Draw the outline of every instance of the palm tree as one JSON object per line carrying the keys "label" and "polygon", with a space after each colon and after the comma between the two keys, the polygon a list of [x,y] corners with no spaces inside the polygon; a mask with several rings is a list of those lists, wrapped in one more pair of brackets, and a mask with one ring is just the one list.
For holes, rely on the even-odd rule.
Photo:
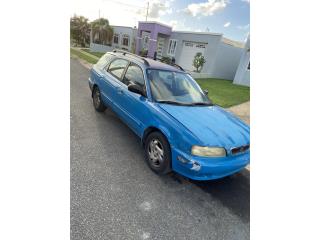
{"label": "palm tree", "polygon": [[113,28],[109,25],[109,21],[107,19],[101,18],[96,20],[91,23],[92,35],[93,42],[100,44],[107,45],[111,45],[111,43],[113,36]]}
{"label": "palm tree", "polygon": [[83,47],[88,43],[89,43],[90,37],[89,33],[90,29],[90,26],[88,22],[88,19],[82,16],[78,16],[74,15],[70,20],[70,34],[71,38],[75,40],[77,43],[79,45]]}

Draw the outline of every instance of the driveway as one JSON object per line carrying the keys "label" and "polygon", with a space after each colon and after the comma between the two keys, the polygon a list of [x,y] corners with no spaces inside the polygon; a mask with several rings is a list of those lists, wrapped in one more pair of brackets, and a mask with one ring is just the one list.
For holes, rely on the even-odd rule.
{"label": "driveway", "polygon": [[227,109],[236,115],[240,118],[245,122],[248,124],[250,124],[250,101],[243,103],[236,106],[234,106]]}
{"label": "driveway", "polygon": [[71,59],[71,137],[71,235],[71,239],[215,239],[232,239],[236,240],[249,239],[250,205],[250,173],[246,169],[235,175],[220,180],[202,182],[190,181],[176,174],[161,176],[156,175],[148,168],[143,156],[143,150],[139,143],[139,140],[129,128],[119,120],[117,116],[109,110],[102,114],[95,111],[92,105],[87,79],[89,71],[76,60]]}

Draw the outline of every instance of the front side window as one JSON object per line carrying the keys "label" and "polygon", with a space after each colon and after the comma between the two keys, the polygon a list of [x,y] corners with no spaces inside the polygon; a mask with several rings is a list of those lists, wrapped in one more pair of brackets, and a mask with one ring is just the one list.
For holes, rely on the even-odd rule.
{"label": "front side window", "polygon": [[129,46],[129,36],[128,35],[124,35],[122,39],[122,45],[127,46]]}
{"label": "front side window", "polygon": [[113,42],[116,44],[120,43],[119,42],[119,34],[114,34]]}
{"label": "front side window", "polygon": [[121,77],[125,69],[128,64],[128,61],[121,59],[116,59],[109,65],[108,72],[114,76],[119,79],[121,79]]}
{"label": "front side window", "polygon": [[175,54],[176,49],[177,45],[177,40],[173,39],[170,39],[169,44],[168,51],[168,55],[174,56]]}
{"label": "front side window", "polygon": [[145,83],[144,80],[143,73],[141,68],[135,64],[131,63],[128,68],[123,79],[123,82],[127,85],[132,84],[136,84],[143,88],[144,88]]}
{"label": "front side window", "polygon": [[147,75],[150,82],[150,85],[153,98],[158,102],[163,102],[180,105],[213,105],[209,99],[203,92],[199,86],[193,78],[189,74],[183,73],[152,69],[147,70]]}

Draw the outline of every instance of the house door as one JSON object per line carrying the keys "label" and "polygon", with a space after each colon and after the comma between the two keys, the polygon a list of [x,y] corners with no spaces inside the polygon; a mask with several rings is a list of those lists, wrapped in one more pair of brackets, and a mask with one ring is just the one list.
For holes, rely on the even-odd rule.
{"label": "house door", "polygon": [[162,57],[162,56],[164,45],[165,38],[159,37],[158,36],[157,43],[157,59],[161,59]]}

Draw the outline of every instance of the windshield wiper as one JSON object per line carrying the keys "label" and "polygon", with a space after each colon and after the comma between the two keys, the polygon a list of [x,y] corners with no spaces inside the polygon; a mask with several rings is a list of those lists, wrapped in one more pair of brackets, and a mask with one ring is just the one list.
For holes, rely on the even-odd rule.
{"label": "windshield wiper", "polygon": [[189,105],[194,106],[213,106],[213,104],[208,102],[194,102],[196,103],[192,103]]}
{"label": "windshield wiper", "polygon": [[176,105],[189,106],[190,104],[179,102],[173,101],[163,100],[159,100],[161,101],[157,101],[157,103],[162,103]]}

